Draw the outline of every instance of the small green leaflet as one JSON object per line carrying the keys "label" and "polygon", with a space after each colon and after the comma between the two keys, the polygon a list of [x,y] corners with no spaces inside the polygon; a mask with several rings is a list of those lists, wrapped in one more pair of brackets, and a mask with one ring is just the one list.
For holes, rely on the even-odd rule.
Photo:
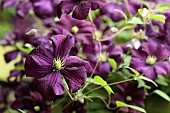
{"label": "small green leaflet", "polygon": [[149,18],[152,20],[157,20],[163,23],[165,23],[165,21],[166,17],[163,15],[159,14],[153,15],[154,14],[149,14]]}
{"label": "small green leaflet", "polygon": [[152,83],[157,87],[158,87],[156,83],[152,80],[144,76],[139,76],[138,79],[141,79]]}
{"label": "small green leaflet", "polygon": [[149,13],[148,9],[144,8],[142,9],[138,9],[138,13],[143,17],[146,17]]}
{"label": "small green leaflet", "polygon": [[142,108],[137,106],[131,105],[129,105],[125,103],[120,101],[116,101],[116,106],[119,107],[127,107],[140,111],[144,113],[146,113],[146,111]]}
{"label": "small green leaflet", "polygon": [[144,23],[141,19],[137,17],[133,17],[132,20],[131,20],[127,23],[134,24],[144,24]]}
{"label": "small green leaflet", "polygon": [[100,76],[95,76],[94,79],[94,81],[99,83],[100,85],[104,86],[105,90],[108,92],[109,96],[112,92],[113,95],[114,93],[111,88],[107,83],[107,82],[103,80]]}
{"label": "small green leaflet", "polygon": [[28,113],[26,111],[19,109],[17,110],[20,111],[22,113]]}
{"label": "small green leaflet", "polygon": [[115,60],[114,59],[108,58],[108,61],[114,70],[118,69],[117,68],[117,64]]}
{"label": "small green leaflet", "polygon": [[170,102],[170,98],[167,94],[160,90],[155,90],[152,92],[160,96],[166,100]]}
{"label": "small green leaflet", "polygon": [[165,4],[161,4],[157,6],[156,11],[159,12],[160,11],[161,12],[165,11],[170,8],[170,3],[163,3]]}
{"label": "small green leaflet", "polygon": [[140,76],[139,72],[134,69],[130,67],[125,66],[125,68],[130,69],[137,77]]}

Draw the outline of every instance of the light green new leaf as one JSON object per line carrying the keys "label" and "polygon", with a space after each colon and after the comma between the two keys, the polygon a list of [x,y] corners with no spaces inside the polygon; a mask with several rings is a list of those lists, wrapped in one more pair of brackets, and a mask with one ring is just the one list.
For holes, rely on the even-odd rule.
{"label": "light green new leaf", "polygon": [[120,101],[116,101],[116,106],[119,107],[127,107],[140,111],[144,113],[146,113],[146,111],[142,108],[137,106],[131,105],[129,105],[125,103]]}
{"label": "light green new leaf", "polygon": [[108,62],[109,62],[113,69],[117,69],[117,64],[115,60],[110,58],[108,58]]}
{"label": "light green new leaf", "polygon": [[149,14],[149,18],[152,20],[157,20],[163,23],[165,23],[165,21],[166,17],[163,15],[159,14],[153,15],[154,14]]}
{"label": "light green new leaf", "polygon": [[127,23],[134,24],[144,24],[144,23],[141,19],[137,17],[133,17],[132,20],[131,20]]}
{"label": "light green new leaf", "polygon": [[138,13],[143,17],[146,17],[147,16],[149,12],[148,9],[144,8],[142,9],[138,9]]}
{"label": "light green new leaf", "polygon": [[139,76],[138,79],[141,79],[152,83],[157,87],[158,87],[156,83],[152,80],[144,76]]}
{"label": "light green new leaf", "polygon": [[104,86],[105,90],[108,92],[109,96],[111,93],[114,94],[113,90],[111,88],[107,83],[107,82],[103,80],[100,76],[95,76],[94,79],[94,81],[99,83],[100,85]]}
{"label": "light green new leaf", "polygon": [[163,3],[165,4],[161,4],[157,6],[156,10],[157,12],[161,12],[165,11],[170,8],[170,3]]}
{"label": "light green new leaf", "polygon": [[134,69],[130,67],[125,66],[125,68],[130,69],[137,77],[140,76],[139,72]]}
{"label": "light green new leaf", "polygon": [[167,94],[160,90],[154,90],[153,92],[158,95],[165,99],[166,100],[170,102],[170,98]]}

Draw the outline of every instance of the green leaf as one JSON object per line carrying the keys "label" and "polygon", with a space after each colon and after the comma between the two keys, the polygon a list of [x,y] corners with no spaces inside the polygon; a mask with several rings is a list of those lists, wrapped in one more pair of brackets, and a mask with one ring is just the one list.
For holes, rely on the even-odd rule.
{"label": "green leaf", "polygon": [[142,9],[138,9],[138,13],[143,17],[145,18],[148,14],[149,13],[148,9],[144,8]]}
{"label": "green leaf", "polygon": [[145,87],[145,85],[146,85],[144,81],[140,79],[136,80],[138,81],[138,88]]}
{"label": "green leaf", "polygon": [[140,76],[139,72],[134,69],[130,67],[125,66],[125,68],[130,69],[137,77]]}
{"label": "green leaf", "polygon": [[157,12],[161,12],[165,11],[170,8],[170,3],[163,3],[165,4],[161,4],[157,6],[156,10]]}
{"label": "green leaf", "polygon": [[157,20],[163,23],[165,23],[165,21],[166,17],[163,15],[159,14],[153,15],[154,14],[149,14],[149,18],[152,20]]}
{"label": "green leaf", "polygon": [[34,48],[25,48],[21,46],[18,46],[17,44],[17,49],[21,51],[26,53],[30,53],[33,49]]}
{"label": "green leaf", "polygon": [[157,87],[158,87],[156,83],[152,80],[144,76],[139,76],[138,79],[141,79],[152,83]]}
{"label": "green leaf", "polygon": [[26,111],[19,109],[17,110],[20,111],[22,113],[28,113]]}
{"label": "green leaf", "polygon": [[145,24],[141,19],[137,17],[133,17],[131,21],[130,21],[127,23],[134,24]]}
{"label": "green leaf", "polygon": [[119,107],[127,107],[137,110],[141,112],[146,113],[146,111],[142,108],[137,106],[131,105],[129,105],[125,103],[120,101],[116,101],[116,106]]}
{"label": "green leaf", "polygon": [[156,83],[163,86],[168,86],[169,79],[167,78],[165,77],[167,76],[160,75],[159,74],[155,80]]}
{"label": "green leaf", "polygon": [[110,58],[108,58],[108,61],[112,67],[112,68],[116,70],[117,68],[117,64],[115,60]]}
{"label": "green leaf", "polygon": [[15,66],[15,70],[25,70],[25,69],[24,65],[17,65],[19,66]]}
{"label": "green leaf", "polygon": [[118,9],[113,9],[116,11],[120,13],[124,16],[124,17],[127,22],[128,19],[125,13],[122,11]]}
{"label": "green leaf", "polygon": [[153,92],[158,95],[165,99],[166,100],[170,102],[170,97],[164,92],[160,90],[154,90]]}
{"label": "green leaf", "polygon": [[94,81],[99,83],[100,85],[104,86],[105,90],[108,92],[109,96],[112,92],[113,95],[114,93],[111,88],[107,83],[107,82],[103,80],[100,76],[95,76],[94,79]]}

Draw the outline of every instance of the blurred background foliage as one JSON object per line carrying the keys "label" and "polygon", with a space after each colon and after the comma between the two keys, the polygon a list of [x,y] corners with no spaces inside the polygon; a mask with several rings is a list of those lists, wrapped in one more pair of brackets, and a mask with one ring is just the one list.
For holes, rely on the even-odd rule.
{"label": "blurred background foliage", "polygon": [[[167,101],[163,99],[155,94],[152,95],[147,97],[145,101],[145,105],[147,113],[170,113],[170,103]],[[0,39],[3,38],[6,33],[12,31],[12,20],[15,15],[15,10],[12,8],[7,8],[2,11],[1,9],[0,12]],[[4,53],[13,49],[13,47],[8,46],[4,47],[0,45],[0,81],[6,81],[8,76],[9,76],[10,70],[12,70],[14,67],[15,62],[17,62],[17,61],[19,58],[16,59],[16,61],[12,61],[11,62],[7,64],[4,60]],[[132,34],[129,33],[129,31],[128,31],[121,33],[119,36],[120,38],[124,38],[125,43],[126,42],[126,38],[123,37],[127,37],[127,34],[130,37],[132,37]],[[91,103],[88,107],[90,108],[88,109],[93,109],[93,106],[101,106],[99,105],[103,103],[99,101],[96,103]],[[91,110],[90,111],[89,113],[95,112],[96,113],[102,113],[106,112],[110,113],[107,111],[103,111],[99,109],[100,110],[95,111]],[[119,40],[116,41],[119,42]],[[1,3],[1,0],[0,1]]]}

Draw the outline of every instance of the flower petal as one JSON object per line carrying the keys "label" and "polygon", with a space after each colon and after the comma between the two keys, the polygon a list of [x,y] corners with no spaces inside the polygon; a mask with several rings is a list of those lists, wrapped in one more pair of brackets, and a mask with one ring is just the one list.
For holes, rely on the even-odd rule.
{"label": "flower petal", "polygon": [[12,60],[14,60],[17,56],[19,52],[18,50],[16,50],[8,52],[4,55],[5,59],[5,60],[7,63],[11,61]]}
{"label": "flower petal", "polygon": [[164,61],[165,62],[161,62],[161,63],[156,65],[155,68],[156,73],[158,74],[167,75],[168,73],[169,71],[170,73],[170,64],[169,63]]}
{"label": "flower petal", "polygon": [[57,35],[51,38],[51,39],[53,43],[53,54],[56,59],[58,57],[63,58],[68,55],[71,49],[74,45],[75,41],[74,43],[74,37],[69,35],[65,36],[66,35]]}
{"label": "flower petal", "polygon": [[86,19],[88,15],[89,11],[91,7],[91,3],[88,1],[81,1],[78,5],[77,4],[73,13],[73,17],[77,19],[82,19],[80,20],[85,19]]}
{"label": "flower petal", "polygon": [[73,93],[80,89],[85,82],[86,80],[86,75],[87,77],[86,73],[86,69],[82,66],[80,67],[74,67],[70,68],[66,67],[65,69],[61,71],[63,76],[64,76],[65,79],[68,85],[70,92]]}
{"label": "flower petal", "polygon": [[52,67],[53,63],[53,59],[52,54],[50,51],[42,46],[38,46],[40,47],[35,48],[26,59],[25,66],[25,71],[27,76],[29,76],[37,78],[41,78],[52,72],[53,68]]}
{"label": "flower petal", "polygon": [[87,71],[90,71],[92,69],[90,64],[88,64],[90,63],[86,61],[79,58],[75,56],[70,56],[66,58],[66,61],[65,66],[67,67],[71,67],[69,68],[74,67],[79,67],[84,66]]}
{"label": "flower petal", "polygon": [[55,71],[57,72],[53,72],[49,74],[43,78],[39,79],[38,81],[41,88],[42,92],[45,92],[43,93],[47,95],[47,96],[54,92],[56,96],[57,95],[61,95],[65,93],[65,87],[62,81],[62,77],[59,71]]}

